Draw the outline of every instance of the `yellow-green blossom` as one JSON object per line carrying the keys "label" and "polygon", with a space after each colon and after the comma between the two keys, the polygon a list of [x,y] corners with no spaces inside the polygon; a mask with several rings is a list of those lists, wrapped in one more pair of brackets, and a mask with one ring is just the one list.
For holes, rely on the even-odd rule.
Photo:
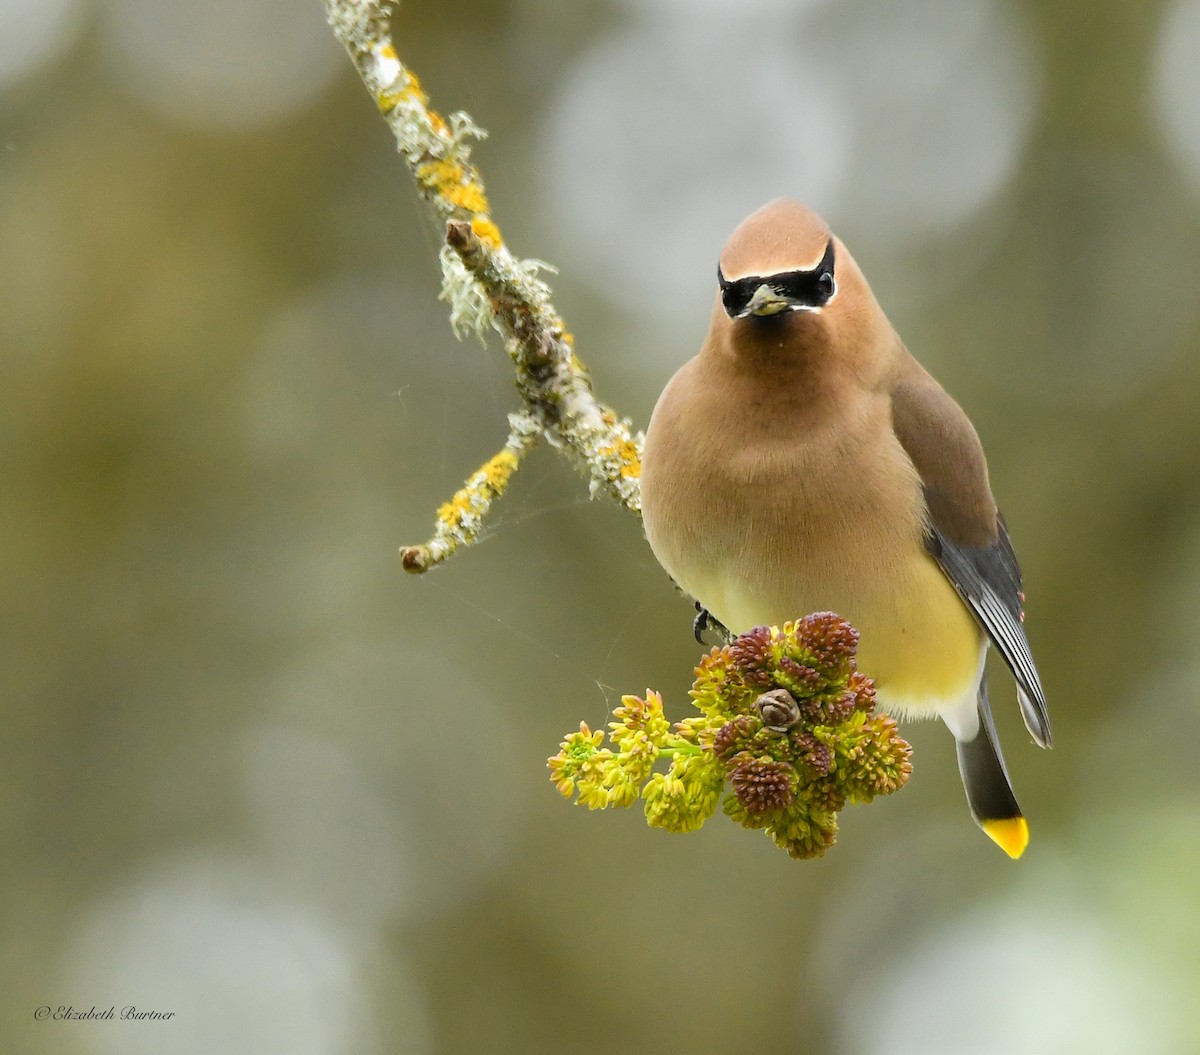
{"label": "yellow-green blossom", "polygon": [[[876,713],[874,683],[854,668],[858,634],[846,621],[831,613],[818,613],[780,627],[759,627],[701,658],[690,695],[700,713],[671,726],[663,713],[661,696],[648,690],[645,698],[626,696],[613,714],[608,733],[612,748],[601,748],[603,735],[585,726],[564,740],[559,753],[548,761],[558,791],[591,808],[632,805],[640,796],[649,825],[677,832],[697,830],[722,804],[723,811],[743,826],[761,830],[794,858],[821,856],[836,841],[837,813],[849,803],[863,803],[903,787],[911,771],[910,750],[890,717]],[[659,758],[670,758],[666,773],[653,771]]]}

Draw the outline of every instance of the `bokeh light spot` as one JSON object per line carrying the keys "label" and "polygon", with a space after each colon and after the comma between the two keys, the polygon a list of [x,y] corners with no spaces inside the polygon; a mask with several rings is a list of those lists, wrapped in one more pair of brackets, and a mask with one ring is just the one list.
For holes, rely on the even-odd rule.
{"label": "bokeh light spot", "polygon": [[1008,179],[1028,137],[1041,80],[1027,29],[1009,8],[984,0],[927,0],[898,7],[861,2],[789,7],[764,1],[752,7],[710,5],[701,19],[688,5],[666,2],[650,5],[596,45],[571,69],[547,119],[541,143],[549,227],[561,238],[554,257],[589,279],[598,291],[645,317],[705,312],[711,296],[716,255],[732,227],[747,213],[779,194],[801,198],[819,210],[847,238],[869,239],[887,251],[952,230],[995,198]]}
{"label": "bokeh light spot", "polygon": [[1156,114],[1163,133],[1196,190],[1200,194],[1200,63],[1196,60],[1200,47],[1200,0],[1177,0],[1167,12],[1160,31],[1156,71]]}
{"label": "bokeh light spot", "polygon": [[1165,996],[1113,940],[1108,938],[1099,920],[1065,910],[1065,902],[1003,906],[1002,910],[963,918],[938,931],[893,965],[866,1015],[856,1000],[844,1004],[842,1051],[847,1055],[926,1055],[930,1052],[953,1052],[957,1055],[1062,1055],[1075,1052],[1091,1055],[1127,1055],[1130,1051],[1171,1051],[1169,1028],[1157,1015]]}
{"label": "bokeh light spot", "polygon": [[[117,894],[92,903],[72,935],[59,990],[78,1004],[124,1007],[174,1012],[174,1020],[83,1023],[79,1034],[97,1055],[155,1055],[167,1049],[179,1055],[257,1055],[269,1051],[286,1051],[293,1055],[332,1055],[369,1050],[358,1037],[367,989],[354,937],[305,904],[283,899],[270,874],[244,862],[197,851],[162,861],[124,884]],[[429,1035],[419,994],[407,991],[412,1039]],[[407,1050],[424,1050],[424,1043]]]}
{"label": "bokeh light spot", "polygon": [[209,0],[202,4],[162,3],[157,0],[112,0],[101,31],[110,74],[146,107],[173,121],[199,130],[228,131],[255,129],[296,116],[320,97],[344,68],[344,58],[318,11],[304,12],[289,0]]}
{"label": "bokeh light spot", "polygon": [[29,73],[62,55],[74,41],[83,21],[78,16],[82,6],[79,0],[0,0],[0,92]]}

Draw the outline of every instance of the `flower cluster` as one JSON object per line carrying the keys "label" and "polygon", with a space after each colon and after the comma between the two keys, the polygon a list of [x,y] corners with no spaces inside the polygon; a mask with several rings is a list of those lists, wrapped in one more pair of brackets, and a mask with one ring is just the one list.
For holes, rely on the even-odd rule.
{"label": "flower cluster", "polygon": [[[582,723],[548,764],[559,792],[593,809],[630,805],[642,798],[648,823],[672,831],[694,831],[723,804],[723,812],[747,828],[762,829],[794,858],[820,857],[836,840],[838,812],[849,803],[861,803],[902,788],[911,773],[910,748],[889,716],[876,713],[874,683],[854,667],[858,636],[851,624],[831,613],[818,613],[779,627],[758,627],[701,659],[690,695],[700,713],[671,725],[664,716],[660,694],[648,690],[645,699],[626,695],[608,727],[611,747],[603,747],[605,734]],[[653,771],[660,757],[670,759],[666,773]]]}

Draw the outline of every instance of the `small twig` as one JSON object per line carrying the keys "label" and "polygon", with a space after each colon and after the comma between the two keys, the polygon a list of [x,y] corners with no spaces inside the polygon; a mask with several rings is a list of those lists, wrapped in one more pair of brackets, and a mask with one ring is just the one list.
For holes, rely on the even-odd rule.
{"label": "small twig", "polygon": [[503,449],[480,468],[452,498],[438,509],[434,536],[427,543],[401,548],[401,559],[404,570],[415,573],[421,573],[444,561],[460,547],[476,541],[492,503],[504,493],[512,474],[518,467],[521,459],[536,443],[542,430],[526,416],[514,414],[509,417],[511,429],[510,435]]}
{"label": "small twig", "polygon": [[490,326],[501,333],[515,368],[524,410],[510,417],[513,430],[503,450],[478,470],[452,499],[439,510],[433,538],[423,545],[401,549],[404,569],[420,573],[443,561],[459,547],[474,542],[491,503],[502,494],[522,455],[543,435],[588,477],[590,494],[608,494],[636,515],[640,513],[639,485],[642,435],[594,396],[586,370],[573,351],[573,339],[551,301],[550,290],[538,273],[548,267],[537,260],[519,260],[510,253],[493,218],[480,175],[471,160],[469,140],[485,135],[464,112],[445,118],[432,109],[415,75],[400,62],[388,31],[393,5],[385,0],[325,0],[329,21],[395,135],[399,151],[414,176],[420,196],[446,228],[446,244],[439,257],[443,273],[442,299],[449,301],[451,324],[459,336],[472,329],[482,338]]}

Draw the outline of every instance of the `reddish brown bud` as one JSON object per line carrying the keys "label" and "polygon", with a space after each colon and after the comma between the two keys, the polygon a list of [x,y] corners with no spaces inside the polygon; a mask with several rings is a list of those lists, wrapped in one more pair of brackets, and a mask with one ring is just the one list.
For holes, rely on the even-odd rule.
{"label": "reddish brown bud", "polygon": [[752,737],[759,727],[760,723],[753,715],[739,715],[726,724],[716,733],[713,743],[714,755],[723,760],[727,760],[741,748],[744,741]]}
{"label": "reddish brown bud", "polygon": [[874,710],[876,701],[875,692],[875,685],[873,679],[856,670],[851,676],[848,685],[849,690],[855,694],[855,709],[869,714]]}
{"label": "reddish brown bud", "polygon": [[767,650],[772,640],[770,627],[759,626],[737,637],[728,647],[729,656],[737,670],[750,680],[761,681],[761,675],[766,673],[760,670],[766,659]]}
{"label": "reddish brown bud", "polygon": [[429,567],[429,554],[426,546],[409,546],[401,549],[400,553],[402,567],[404,571],[415,574],[424,573]]}
{"label": "reddish brown bud", "polygon": [[801,692],[814,693],[820,691],[826,680],[820,672],[787,656],[782,656],[779,661],[778,668],[780,673]]}
{"label": "reddish brown bud", "polygon": [[851,624],[833,612],[820,612],[804,617],[797,626],[798,635],[806,644],[812,652],[819,665],[835,670],[843,665],[855,655],[859,638],[858,633]]}
{"label": "reddish brown bud", "polygon": [[738,801],[749,814],[755,815],[790,806],[795,798],[789,768],[784,764],[767,759],[754,759],[737,765],[730,776],[730,783]]}
{"label": "reddish brown bud", "polygon": [[856,695],[852,690],[847,690],[839,695],[826,699],[822,707],[823,715],[823,724],[838,724],[846,720],[855,709]]}
{"label": "reddish brown bud", "polygon": [[811,733],[798,730],[792,730],[791,739],[800,760],[806,768],[812,771],[815,776],[822,777],[830,772],[833,762],[833,754],[829,747],[819,741]]}

